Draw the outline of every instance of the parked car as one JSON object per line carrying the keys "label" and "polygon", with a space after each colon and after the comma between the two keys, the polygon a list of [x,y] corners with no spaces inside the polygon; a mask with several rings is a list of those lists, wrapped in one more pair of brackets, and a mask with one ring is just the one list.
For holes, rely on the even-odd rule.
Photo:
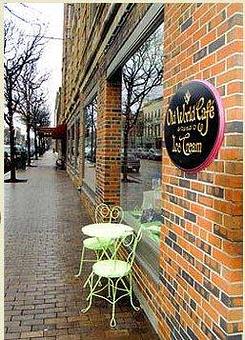
{"label": "parked car", "polygon": [[142,154],[144,150],[144,149],[140,147],[136,149],[135,152],[135,153],[138,158],[142,158]]}
{"label": "parked car", "polygon": [[[26,153],[24,148],[22,145],[16,144],[14,148],[14,161],[16,169],[23,169],[25,168],[26,158]],[[4,173],[8,172],[11,168],[10,153],[10,145],[4,145]]]}
{"label": "parked car", "polygon": [[135,153],[138,158],[143,159],[148,157],[149,152],[150,151],[144,148],[140,147],[136,149]]}
{"label": "parked car", "polygon": [[148,158],[148,159],[155,160],[161,160],[162,158],[162,153],[160,149],[151,148],[149,151]]}
{"label": "parked car", "polygon": [[[5,173],[11,170],[11,162],[9,158],[9,155],[7,151],[4,151],[4,173]],[[5,150],[5,147],[4,148]]]}
{"label": "parked car", "polygon": [[[127,163],[127,172],[129,172],[134,171],[138,173],[140,169],[140,161],[139,159],[135,154],[130,152],[129,154],[128,152]],[[121,155],[121,166],[123,172],[123,152]]]}
{"label": "parked car", "polygon": [[27,154],[27,150],[25,146],[24,145],[16,144],[15,147],[15,164],[17,169],[24,169],[26,168]]}
{"label": "parked car", "polygon": [[9,157],[10,155],[10,145],[5,144],[4,147],[4,154],[6,152]]}
{"label": "parked car", "polygon": [[85,152],[84,150],[85,154],[85,158],[87,158],[87,156],[89,153],[91,149],[89,146],[85,146]]}
{"label": "parked car", "polygon": [[85,158],[90,161],[94,163],[96,162],[96,149],[93,149],[93,153],[90,146],[86,146],[88,147],[85,147]]}
{"label": "parked car", "polygon": [[35,148],[32,144],[30,147],[30,155],[32,158],[35,154]]}
{"label": "parked car", "polygon": [[132,148],[128,148],[128,154],[136,154],[136,149]]}
{"label": "parked car", "polygon": [[141,157],[139,158],[146,159],[149,157],[149,150],[147,149],[142,149],[141,153]]}

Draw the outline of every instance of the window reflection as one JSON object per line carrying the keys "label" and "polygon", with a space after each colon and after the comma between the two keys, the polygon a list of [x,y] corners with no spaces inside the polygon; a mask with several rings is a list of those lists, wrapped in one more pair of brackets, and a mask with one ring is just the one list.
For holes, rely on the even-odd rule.
{"label": "window reflection", "polygon": [[84,115],[85,137],[85,149],[84,156],[85,154],[84,167],[84,181],[95,193],[96,187],[96,177],[95,173],[96,159],[97,135],[97,98],[95,97],[93,101],[85,108]]}
{"label": "window reflection", "polygon": [[[134,226],[136,230],[140,225],[144,227],[144,235],[158,245],[160,241],[160,227],[163,221],[160,202],[161,184],[162,152],[163,127],[162,120],[163,107],[162,88],[162,60],[163,56],[162,45],[163,25],[161,25],[139,48],[123,67],[122,100],[122,128],[123,132],[122,137],[123,152],[124,156],[122,161],[123,171],[121,185],[121,204],[125,212],[125,219],[128,224]],[[149,66],[153,64],[155,72],[151,72],[152,68]]]}

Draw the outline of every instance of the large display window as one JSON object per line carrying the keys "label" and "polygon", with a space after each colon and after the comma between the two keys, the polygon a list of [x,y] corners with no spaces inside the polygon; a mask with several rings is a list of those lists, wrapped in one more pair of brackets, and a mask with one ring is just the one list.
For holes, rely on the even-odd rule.
{"label": "large display window", "polygon": [[144,237],[153,248],[159,249],[160,237],[160,230],[163,220],[161,208],[161,189],[162,147],[163,129],[162,119],[163,113],[162,108],[163,104],[162,91],[162,64],[163,52],[162,48],[163,30],[163,24],[158,29],[153,32],[147,40],[143,43],[122,68],[122,147],[121,162],[122,166],[121,185],[121,205],[125,212],[125,222],[137,229],[142,225],[144,229]]}
{"label": "large display window", "polygon": [[84,142],[85,146],[84,153],[84,182],[95,194],[96,186],[96,176],[95,172],[96,166],[96,158],[97,136],[97,98],[95,97],[90,104],[85,107],[84,114],[85,139]]}

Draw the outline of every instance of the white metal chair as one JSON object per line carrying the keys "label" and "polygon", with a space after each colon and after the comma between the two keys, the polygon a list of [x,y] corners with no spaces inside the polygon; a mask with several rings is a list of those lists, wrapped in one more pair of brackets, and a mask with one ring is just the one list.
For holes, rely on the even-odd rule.
{"label": "white metal chair", "polygon": [[[133,302],[132,275],[132,267],[134,262],[136,251],[136,247],[142,236],[142,232],[141,227],[135,236],[131,246],[131,250],[128,256],[126,261],[112,259],[110,260],[100,260],[92,266],[92,272],[89,278],[90,293],[87,298],[89,302],[88,306],[80,311],[85,314],[90,308],[92,304],[93,297],[99,297],[109,302],[112,306],[112,314],[110,322],[111,327],[116,327],[115,311],[116,303],[122,298],[126,296],[130,296],[130,302],[133,308],[138,311],[140,307],[136,307]],[[106,287],[108,290],[108,296],[106,297],[98,293],[102,292]],[[100,288],[102,278],[107,279],[107,284]],[[118,291],[124,292],[124,294],[117,296]],[[98,277],[96,282],[94,284],[94,276]],[[128,279],[128,285],[125,281],[126,276]],[[117,286],[121,283],[123,288]],[[112,290],[112,297],[110,294],[110,290]]]}
{"label": "white metal chair", "polygon": [[[81,254],[80,265],[79,272],[74,277],[78,277],[81,275],[84,262],[95,262],[99,260],[105,250],[114,245],[114,241],[111,237],[105,238],[101,238],[99,239],[95,237],[90,237],[83,240],[83,244]],[[110,210],[110,207],[104,203],[97,205],[95,211],[95,223],[104,223],[108,222],[115,223],[121,223],[123,219],[123,209],[118,206],[113,206]],[[84,258],[86,248],[87,249],[92,251],[96,254],[96,259]]]}

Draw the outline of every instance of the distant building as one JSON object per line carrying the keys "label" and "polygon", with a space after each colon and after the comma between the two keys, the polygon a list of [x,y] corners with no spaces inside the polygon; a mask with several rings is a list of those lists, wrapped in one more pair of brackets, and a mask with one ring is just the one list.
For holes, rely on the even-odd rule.
{"label": "distant building", "polygon": [[56,94],[55,106],[54,123],[55,126],[58,125],[58,124],[60,120],[61,110],[61,88],[60,86]]}
{"label": "distant building", "polygon": [[161,142],[163,134],[162,130],[163,124],[162,125],[163,113],[162,109],[163,107],[163,98],[162,96],[160,97],[150,101],[143,106],[142,114],[143,126],[143,137],[144,145],[147,147],[152,147],[161,148]]}
{"label": "distant building", "polygon": [[140,113],[135,126],[131,130],[129,139],[130,147],[134,148],[137,147],[142,147],[149,148],[153,147],[159,149],[161,148],[162,142],[161,143],[163,134],[162,131],[163,123],[162,125],[163,113],[162,109],[163,103],[163,98],[162,96],[149,101],[144,104],[142,109]]}
{"label": "distant building", "polygon": [[[61,120],[61,111],[62,113],[61,106],[61,88],[60,86],[56,94],[55,106],[54,113],[54,125],[57,126],[60,124]],[[59,153],[59,157],[64,156],[66,152],[66,139],[62,138],[64,139],[55,139],[52,144],[53,144],[52,148],[56,150],[55,151]]]}

